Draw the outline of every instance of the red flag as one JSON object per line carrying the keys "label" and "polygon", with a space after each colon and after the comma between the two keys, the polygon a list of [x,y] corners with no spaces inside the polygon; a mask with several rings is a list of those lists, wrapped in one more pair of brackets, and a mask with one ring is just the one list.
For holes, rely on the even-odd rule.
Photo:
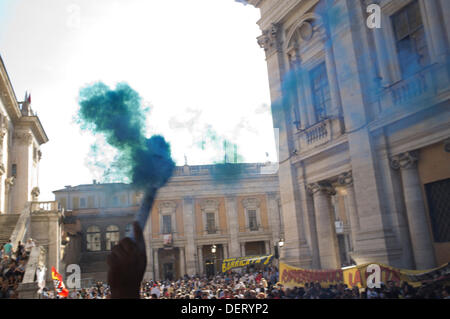
{"label": "red flag", "polygon": [[59,296],[64,297],[68,297],[69,292],[65,287],[62,276],[58,273],[54,267],[52,267],[52,277],[54,284],[54,286]]}
{"label": "red flag", "polygon": [[30,103],[31,105],[31,94],[29,94],[28,97],[27,101],[29,105]]}

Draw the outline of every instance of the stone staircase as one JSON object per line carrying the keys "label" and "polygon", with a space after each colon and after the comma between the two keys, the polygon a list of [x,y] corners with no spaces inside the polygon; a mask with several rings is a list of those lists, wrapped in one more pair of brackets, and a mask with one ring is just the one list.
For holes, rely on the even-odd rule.
{"label": "stone staircase", "polygon": [[20,215],[21,214],[2,214],[4,215],[0,215],[0,244],[4,244],[10,239],[13,232],[19,219]]}

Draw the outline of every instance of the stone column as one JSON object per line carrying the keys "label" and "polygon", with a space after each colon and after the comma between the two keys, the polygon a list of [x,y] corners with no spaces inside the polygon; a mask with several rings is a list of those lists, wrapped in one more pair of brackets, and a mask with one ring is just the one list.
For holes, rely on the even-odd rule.
{"label": "stone column", "polygon": [[202,252],[203,247],[204,246],[200,245],[197,248],[198,252],[199,266],[199,275],[202,275],[204,271],[204,267],[203,254],[203,250]]}
{"label": "stone column", "polygon": [[353,181],[352,172],[350,171],[340,175],[338,178],[338,184],[345,187],[347,198],[347,209],[349,214],[350,220],[350,225],[352,241],[352,250],[355,250],[356,244],[357,234],[359,230],[359,220],[356,203],[353,185]]}
{"label": "stone column", "polygon": [[374,38],[375,42],[375,49],[376,49],[378,65],[381,79],[381,87],[388,87],[392,82],[392,77],[390,67],[392,59],[390,57],[389,53],[386,48],[386,44],[383,33],[383,29],[382,28],[378,29],[373,29]]}
{"label": "stone column", "polygon": [[304,86],[305,98],[306,102],[306,106],[308,118],[309,126],[313,125],[317,122],[315,109],[314,106],[314,102],[312,94],[309,73],[306,70],[301,73]]}
{"label": "stone column", "polygon": [[[443,14],[444,21],[445,23],[447,38],[448,43],[450,44],[450,15],[446,14]],[[440,0],[441,7],[441,11],[442,13],[446,12],[450,12],[450,1],[446,0]]]}
{"label": "stone column", "polygon": [[394,169],[400,169],[403,187],[404,197],[409,229],[415,262],[417,269],[430,269],[436,266],[433,243],[427,219],[421,184],[417,168],[418,155],[418,151],[410,151],[391,157],[391,164]]}
{"label": "stone column", "polygon": [[184,224],[184,232],[186,240],[185,252],[186,254],[186,268],[185,272],[189,275],[193,275],[196,273],[195,246],[195,238],[194,240],[195,232],[194,222],[195,218],[194,207],[193,202],[195,201],[190,197],[185,197],[183,201],[183,212],[184,216],[183,220]]}
{"label": "stone column", "polygon": [[275,193],[270,193],[268,194],[267,195],[267,204],[269,216],[269,222],[271,226],[272,240],[274,243],[278,243],[279,240],[281,235],[282,235],[280,230],[281,226],[281,216],[279,210],[277,199],[277,194]]}
{"label": "stone column", "polygon": [[154,278],[155,280],[159,280],[159,250],[160,249],[156,248],[153,250],[154,254]]}
{"label": "stone column", "polygon": [[223,249],[223,258],[226,259],[228,258],[228,244],[224,244],[222,245]]}
{"label": "stone column", "polygon": [[184,247],[179,247],[180,269],[180,277],[183,277],[186,273],[186,267],[185,260]]}
{"label": "stone column", "polygon": [[339,86],[337,80],[336,67],[334,59],[334,54],[332,46],[331,40],[326,40],[325,45],[325,59],[329,85],[332,104],[332,110],[325,110],[328,112],[327,115],[339,116],[341,107],[341,98],[339,90]]}
{"label": "stone column", "polygon": [[[37,245],[43,246],[46,251],[46,262],[47,268],[51,270],[52,265],[59,272],[61,272],[60,266],[61,230],[61,219],[62,217],[61,212],[55,210],[53,211],[48,211],[40,210],[31,212],[31,227],[30,236],[36,241]],[[47,271],[47,280],[51,280],[51,271]]]}
{"label": "stone column", "polygon": [[[286,243],[282,255],[285,262],[295,266],[299,266],[299,259],[309,247],[306,247],[304,237],[304,223],[299,203],[298,186],[295,169],[291,165],[291,161],[285,160],[291,157],[298,144],[293,130],[292,119],[288,111],[284,106],[287,96],[283,90],[283,85],[286,69],[286,53],[283,46],[284,32],[282,25],[272,24],[270,28],[263,31],[263,35],[258,38],[258,43],[265,49],[269,77],[269,81],[271,100],[271,106],[273,123],[273,127],[279,129],[279,145],[277,154],[280,161],[278,173],[283,220],[290,223],[284,223],[284,228]],[[307,106],[309,104],[308,95],[306,95]]]}
{"label": "stone column", "polygon": [[294,93],[288,92],[294,95],[297,100],[298,104],[293,103],[293,107],[298,109],[294,111],[299,115],[298,124],[298,129],[304,129],[309,126],[309,123],[306,110],[305,97],[303,81],[302,73],[303,71],[301,65],[301,59],[298,53],[298,49],[294,48],[289,54],[290,59],[291,71],[295,80],[295,88],[290,88]]}
{"label": "stone column", "polygon": [[243,257],[247,256],[246,255],[245,243],[241,243],[240,245],[241,247],[241,256]]}
{"label": "stone column", "polygon": [[308,189],[313,196],[317,230],[319,251],[321,269],[332,269],[341,268],[338,263],[337,244],[337,239],[335,229],[334,217],[332,219],[332,208],[329,196],[336,194],[332,186],[329,182],[325,181],[308,185]]}
{"label": "stone column", "polygon": [[237,211],[237,199],[235,196],[231,196],[225,198],[225,203],[227,218],[228,232],[230,236],[230,250],[229,252],[231,257],[239,257],[239,252],[238,233],[239,229]]}
{"label": "stone column", "polygon": [[264,241],[265,247],[265,254],[270,254],[271,249],[270,248],[270,241]]}
{"label": "stone column", "polygon": [[297,129],[301,129],[302,128],[301,124],[302,120],[299,113],[300,105],[300,97],[298,96],[298,92],[296,88],[299,86],[296,76],[296,71],[298,67],[299,61],[298,57],[295,50],[288,53],[289,65],[290,66],[289,71],[288,79],[286,81],[288,87],[289,87],[286,91],[289,101],[291,109],[292,109],[291,116],[292,123],[296,125]]}
{"label": "stone column", "polygon": [[[446,63],[446,56],[447,52],[445,32],[443,28],[444,25],[442,20],[440,17],[440,9],[438,1],[426,1],[419,2],[424,4],[426,15],[427,13],[429,23],[430,31],[428,35],[430,35],[430,39],[434,48],[433,52],[436,57],[436,61],[434,62]],[[446,13],[441,12],[445,17]]]}

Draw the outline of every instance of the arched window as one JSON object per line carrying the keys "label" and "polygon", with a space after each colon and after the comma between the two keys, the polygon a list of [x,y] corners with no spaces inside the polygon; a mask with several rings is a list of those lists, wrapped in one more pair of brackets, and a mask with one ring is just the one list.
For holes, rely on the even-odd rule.
{"label": "arched window", "polygon": [[118,227],[114,225],[111,225],[106,228],[106,250],[111,250],[114,246],[118,244],[120,238],[119,227]]}
{"label": "arched window", "polygon": [[101,235],[100,228],[97,226],[90,226],[87,228],[86,237],[87,247],[87,251],[100,251],[101,249]]}

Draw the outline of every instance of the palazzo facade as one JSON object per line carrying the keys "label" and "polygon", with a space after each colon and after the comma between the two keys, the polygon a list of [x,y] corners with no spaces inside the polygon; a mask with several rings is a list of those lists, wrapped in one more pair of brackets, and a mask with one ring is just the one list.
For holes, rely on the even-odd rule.
{"label": "palazzo facade", "polygon": [[[277,174],[264,174],[264,164],[234,164],[242,166],[243,173],[236,182],[223,183],[212,177],[215,165],[177,167],[174,174],[167,184],[159,191],[144,232],[147,251],[147,279],[179,278],[185,275],[204,274],[213,274],[221,271],[221,260],[228,257],[269,254],[274,252],[274,248],[283,236],[283,227],[279,205],[278,189],[279,189]],[[73,263],[81,265],[82,279],[105,280],[107,271],[106,258],[112,248],[130,229],[136,213],[139,209],[141,195],[126,184],[94,184],[69,187],[54,192],[55,198],[65,210],[65,229],[67,240],[63,261],[66,266]],[[214,254],[212,249],[214,244],[216,249]]]}
{"label": "palazzo facade", "polygon": [[[308,268],[339,268],[348,263],[378,262],[409,269],[427,269],[450,261],[450,95],[449,76],[450,0],[384,0],[376,1],[336,0],[250,0],[246,2],[260,9],[261,19],[257,22],[263,33],[257,40],[266,55],[272,104],[273,124],[280,131],[279,172],[280,197],[284,223],[286,244],[282,251],[282,260],[292,265]],[[373,12],[367,12],[368,5],[376,3],[380,9],[380,28],[370,28],[367,23]]]}

